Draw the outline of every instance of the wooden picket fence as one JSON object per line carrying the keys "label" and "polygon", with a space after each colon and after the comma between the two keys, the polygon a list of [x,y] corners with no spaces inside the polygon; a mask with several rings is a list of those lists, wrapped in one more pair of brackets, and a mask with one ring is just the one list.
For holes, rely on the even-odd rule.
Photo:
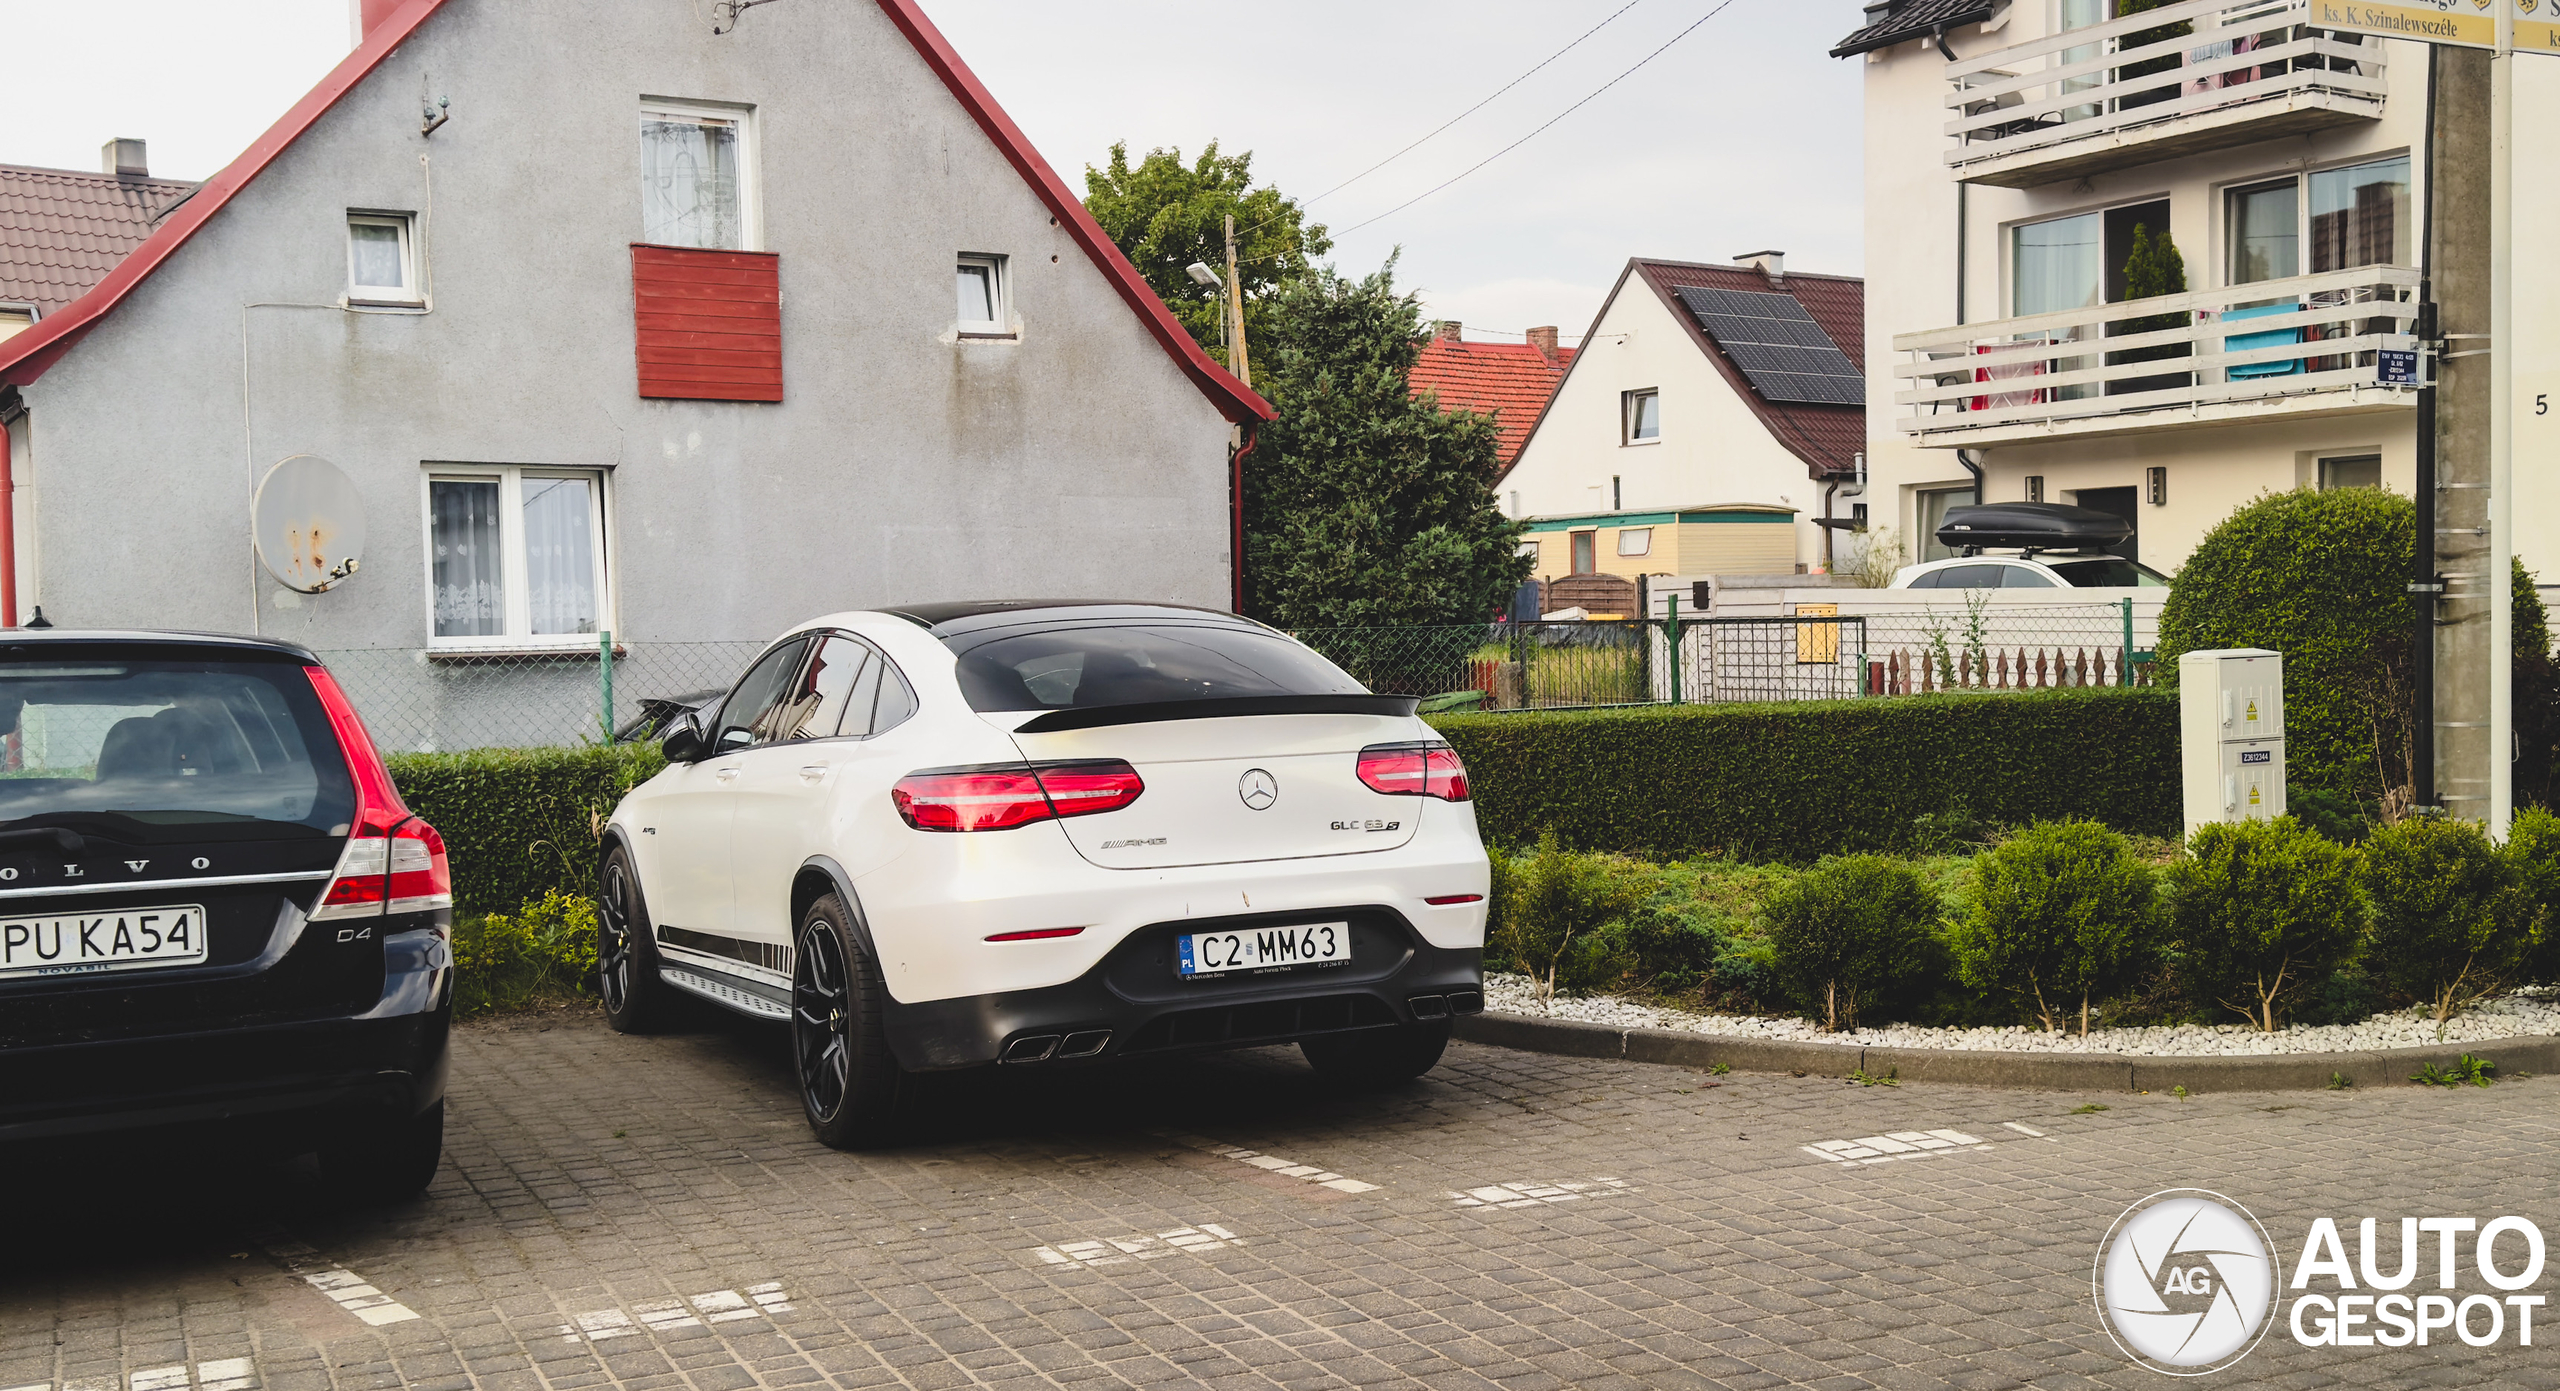
{"label": "wooden picket fence", "polygon": [[2133,663],[2131,681],[2123,679],[2126,660],[2122,650],[2099,647],[2021,649],[1958,652],[1950,662],[1940,663],[1935,652],[1898,650],[1869,661],[1868,690],[1869,694],[1904,695],[1960,690],[2014,690],[2123,685],[2147,686],[2153,683],[2151,663]]}

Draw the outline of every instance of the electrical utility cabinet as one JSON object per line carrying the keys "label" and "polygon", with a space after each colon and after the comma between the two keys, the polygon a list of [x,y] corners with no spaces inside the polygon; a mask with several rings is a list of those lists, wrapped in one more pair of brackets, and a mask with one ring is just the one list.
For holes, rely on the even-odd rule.
{"label": "electrical utility cabinet", "polygon": [[2181,733],[2185,832],[2190,836],[2204,824],[2248,820],[2270,820],[2286,814],[2286,771],[2282,656],[2263,649],[2190,651],[2180,657]]}

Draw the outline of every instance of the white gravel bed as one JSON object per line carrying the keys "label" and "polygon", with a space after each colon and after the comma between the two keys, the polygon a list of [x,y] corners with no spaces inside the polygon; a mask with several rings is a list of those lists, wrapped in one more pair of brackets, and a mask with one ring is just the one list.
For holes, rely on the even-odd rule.
{"label": "white gravel bed", "polygon": [[2560,1002],[2541,992],[2515,994],[2481,1003],[2452,1020],[2439,1040],[2433,1019],[2405,1011],[2379,1014],[2354,1025],[2288,1026],[2271,1035],[2239,1024],[2160,1027],[2096,1028],[2084,1040],[2075,1030],[2049,1034],[2035,1027],[1955,1028],[1896,1025],[1828,1033],[1812,1022],[1794,1018],[1706,1015],[1603,996],[1563,997],[1541,1003],[1527,976],[1489,973],[1485,979],[1487,1009],[1504,1013],[1598,1024],[1617,1028],[1650,1027],[1729,1037],[1834,1043],[1874,1047],[2163,1056],[2244,1056],[2355,1051],[2468,1043],[2515,1036],[2560,1034]]}

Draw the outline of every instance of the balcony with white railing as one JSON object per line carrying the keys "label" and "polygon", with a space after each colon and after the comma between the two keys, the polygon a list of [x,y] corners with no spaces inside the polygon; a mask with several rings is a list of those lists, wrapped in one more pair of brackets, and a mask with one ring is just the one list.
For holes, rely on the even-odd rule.
{"label": "balcony with white railing", "polygon": [[1947,164],[1960,181],[2015,188],[2034,187],[2207,151],[2381,118],[2386,91],[2381,42],[2315,28],[2311,20],[2320,0],[2185,0],[2101,24],[2075,29],[1951,63]]}
{"label": "balcony with white railing", "polygon": [[2288,418],[2392,411],[2414,405],[2413,389],[2377,385],[2376,352],[2415,332],[2420,271],[2398,267],[2365,267],[1899,335],[1891,374],[1909,384],[1895,393],[1904,434],[1927,447],[1971,448]]}

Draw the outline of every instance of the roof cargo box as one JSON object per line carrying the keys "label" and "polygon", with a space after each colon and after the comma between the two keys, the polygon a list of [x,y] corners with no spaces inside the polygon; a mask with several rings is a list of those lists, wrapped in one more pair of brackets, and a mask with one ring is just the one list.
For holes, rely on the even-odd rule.
{"label": "roof cargo box", "polygon": [[2040,551],[2102,550],[2120,544],[2134,532],[2133,524],[2116,514],[2061,504],[2035,502],[2010,502],[1950,508],[1935,535],[1940,544],[1967,552],[1989,548],[2018,549]]}

